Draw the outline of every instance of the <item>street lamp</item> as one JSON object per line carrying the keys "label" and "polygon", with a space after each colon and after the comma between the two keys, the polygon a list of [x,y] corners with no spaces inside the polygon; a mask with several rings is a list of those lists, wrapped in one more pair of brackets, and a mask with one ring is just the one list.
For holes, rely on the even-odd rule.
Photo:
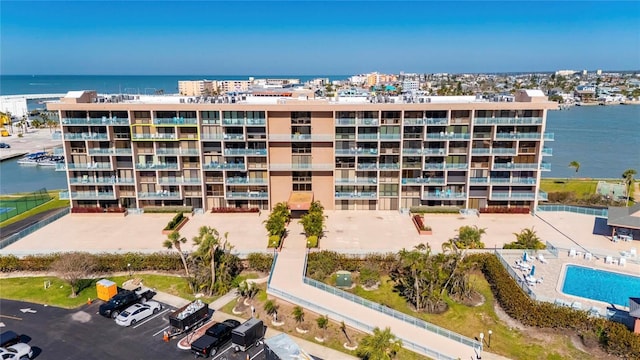
{"label": "street lamp", "polygon": [[484,334],[482,331],[479,335],[480,341],[480,355],[478,355],[478,359],[481,359],[482,354],[483,350],[484,340]]}
{"label": "street lamp", "polygon": [[489,330],[488,333],[489,337],[488,338],[488,346],[490,349],[491,342],[492,330]]}
{"label": "street lamp", "polygon": [[130,279],[132,276],[131,264],[129,263],[128,262],[127,266],[129,274]]}

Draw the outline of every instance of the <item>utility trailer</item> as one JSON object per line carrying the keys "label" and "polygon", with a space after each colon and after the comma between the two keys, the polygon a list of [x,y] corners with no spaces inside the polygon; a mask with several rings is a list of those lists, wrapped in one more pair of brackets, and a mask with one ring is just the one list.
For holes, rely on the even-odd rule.
{"label": "utility trailer", "polygon": [[242,351],[246,351],[254,345],[259,345],[265,334],[265,327],[261,319],[251,318],[239,326],[232,331],[232,346],[236,352]]}
{"label": "utility trailer", "polygon": [[178,309],[169,315],[169,319],[170,327],[167,335],[170,338],[186,333],[200,326],[210,318],[208,305],[199,299]]}

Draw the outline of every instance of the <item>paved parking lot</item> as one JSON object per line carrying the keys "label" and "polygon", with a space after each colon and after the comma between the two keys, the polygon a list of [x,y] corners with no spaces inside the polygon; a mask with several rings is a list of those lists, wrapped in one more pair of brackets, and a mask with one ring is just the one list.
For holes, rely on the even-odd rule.
{"label": "paved parking lot", "polygon": [[[167,306],[158,315],[150,317],[135,325],[127,328],[119,326],[112,320],[101,316],[97,313],[100,301],[70,310],[30,303],[0,299],[0,320],[5,326],[1,330],[11,330],[22,335],[23,341],[31,345],[34,350],[34,359],[77,360],[147,359],[151,360],[164,359],[192,359],[193,355],[188,351],[178,349],[177,342],[179,338],[173,339],[168,343],[163,341],[163,333],[168,327],[168,315],[174,308]],[[248,353],[251,360],[264,360],[265,356],[262,346],[252,348],[246,353],[235,353],[229,343],[224,350],[212,358],[218,360],[245,360]],[[20,309],[29,309],[26,313]]]}

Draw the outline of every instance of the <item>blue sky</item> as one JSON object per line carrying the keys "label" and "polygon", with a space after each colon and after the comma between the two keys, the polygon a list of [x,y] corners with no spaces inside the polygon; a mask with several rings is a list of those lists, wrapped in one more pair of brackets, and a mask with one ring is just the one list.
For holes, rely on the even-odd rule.
{"label": "blue sky", "polygon": [[537,2],[431,1],[399,2],[395,1],[325,2],[297,1],[218,2],[214,1],[187,2],[161,1],[126,2],[104,1],[2,1],[0,5],[0,73],[5,74],[286,74],[350,74],[374,71],[387,72],[491,72],[542,71],[562,69],[599,69],[622,70],[640,69],[640,2],[587,2],[569,1]]}

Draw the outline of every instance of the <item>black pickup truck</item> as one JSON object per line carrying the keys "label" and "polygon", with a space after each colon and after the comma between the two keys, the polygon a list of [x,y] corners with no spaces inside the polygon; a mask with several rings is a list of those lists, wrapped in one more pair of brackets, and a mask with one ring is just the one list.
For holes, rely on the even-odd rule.
{"label": "black pickup truck", "polygon": [[217,353],[221,346],[228,342],[231,338],[232,330],[239,326],[240,322],[232,319],[228,319],[223,322],[214,325],[206,330],[205,334],[191,344],[191,352],[196,356],[208,357]]}
{"label": "black pickup truck", "polygon": [[121,311],[138,302],[144,302],[152,298],[157,293],[150,289],[140,287],[134,290],[123,290],[115,295],[106,303],[100,305],[99,310],[100,315],[107,317],[116,318]]}

